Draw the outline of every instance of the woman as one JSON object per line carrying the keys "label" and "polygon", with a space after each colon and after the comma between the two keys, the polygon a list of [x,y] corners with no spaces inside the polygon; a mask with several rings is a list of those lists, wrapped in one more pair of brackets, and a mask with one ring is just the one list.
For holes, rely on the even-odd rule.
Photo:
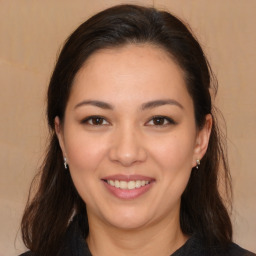
{"label": "woman", "polygon": [[214,88],[210,67],[199,44],[185,25],[171,14],[153,9],[131,5],[120,5],[97,14],[81,25],[68,39],[61,52],[51,79],[48,91],[48,120],[51,132],[51,136],[48,153],[43,166],[37,193],[28,203],[22,221],[22,233],[25,244],[31,251],[23,255],[183,255],[254,255],[232,243],[232,225],[227,211],[219,194],[217,181],[221,166],[228,191],[229,185],[229,171],[214,114],[209,90]]}

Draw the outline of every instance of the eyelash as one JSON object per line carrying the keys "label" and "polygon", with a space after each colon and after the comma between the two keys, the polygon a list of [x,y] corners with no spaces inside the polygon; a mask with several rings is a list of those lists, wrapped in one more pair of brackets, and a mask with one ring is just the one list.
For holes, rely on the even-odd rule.
{"label": "eyelash", "polygon": [[160,120],[164,122],[165,123],[159,124],[151,124],[148,126],[164,126],[171,125],[175,125],[176,123],[172,118],[164,116],[153,116],[147,123],[151,122],[151,121],[155,122],[153,121]]}
{"label": "eyelash", "polygon": [[[81,121],[82,124],[86,124],[94,126],[102,126],[107,125],[110,123],[103,117],[101,116],[90,116],[86,118]],[[91,120],[93,123],[93,119],[95,122],[97,119],[104,122],[104,121],[108,123],[108,124],[97,124],[89,123]]]}
{"label": "eyelash", "polygon": [[[152,116],[150,120],[146,122],[146,125],[149,126],[164,126],[173,125],[177,124],[172,118],[164,116]],[[82,124],[86,124],[94,126],[105,126],[110,124],[104,117],[100,116],[89,116],[81,121]],[[150,124],[148,123],[152,122],[159,120],[158,121],[160,120],[160,124],[152,123],[154,124]],[[101,123],[94,124],[93,121],[98,121]],[[104,124],[104,122],[107,122],[107,124]]]}

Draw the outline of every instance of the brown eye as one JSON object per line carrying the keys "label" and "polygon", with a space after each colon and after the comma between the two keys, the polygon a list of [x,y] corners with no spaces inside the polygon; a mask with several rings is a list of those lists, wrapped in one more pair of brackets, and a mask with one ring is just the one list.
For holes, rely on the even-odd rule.
{"label": "brown eye", "polygon": [[156,117],[152,119],[154,125],[161,125],[165,124],[166,119],[162,117]]}
{"label": "brown eye", "polygon": [[174,120],[168,117],[162,116],[154,116],[152,119],[147,122],[147,125],[152,126],[164,126],[174,124],[176,124]]}
{"label": "brown eye", "polygon": [[104,119],[100,117],[94,117],[96,118],[91,118],[91,123],[94,125],[102,125],[104,121]]}
{"label": "brown eye", "polygon": [[106,125],[110,124],[102,117],[98,116],[93,116],[89,117],[82,121],[83,124],[86,124],[96,126]]}

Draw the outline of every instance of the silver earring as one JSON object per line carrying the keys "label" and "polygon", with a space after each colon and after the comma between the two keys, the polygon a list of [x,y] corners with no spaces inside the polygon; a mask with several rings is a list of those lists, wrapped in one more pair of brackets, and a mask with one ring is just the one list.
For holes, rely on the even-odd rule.
{"label": "silver earring", "polygon": [[198,158],[196,161],[197,166],[196,164],[196,169],[199,169],[200,164],[200,160]]}
{"label": "silver earring", "polygon": [[67,160],[64,156],[64,168],[67,169],[68,167]]}

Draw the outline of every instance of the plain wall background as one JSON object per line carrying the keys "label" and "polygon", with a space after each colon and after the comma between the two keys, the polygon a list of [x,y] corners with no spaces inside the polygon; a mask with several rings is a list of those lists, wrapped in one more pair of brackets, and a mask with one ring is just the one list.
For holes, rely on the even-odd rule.
{"label": "plain wall background", "polygon": [[42,1],[26,0],[0,0],[0,153],[0,256],[14,256],[25,250],[18,232],[22,214],[26,201],[31,180],[37,171],[43,157],[47,132],[46,120],[44,115],[45,107],[45,93],[57,54],[64,40],[83,21],[98,11],[115,4],[124,3],[139,3],[167,9],[189,23],[202,45],[219,80],[219,91],[215,103],[222,111],[227,123],[228,136],[229,142],[228,147],[234,186],[234,212],[232,217],[234,225],[234,240],[242,246],[256,252],[256,170],[255,166],[256,148],[256,87],[255,83],[256,37],[256,20],[255,16],[256,0],[164,0],[147,1],[89,0],[46,0]]}

